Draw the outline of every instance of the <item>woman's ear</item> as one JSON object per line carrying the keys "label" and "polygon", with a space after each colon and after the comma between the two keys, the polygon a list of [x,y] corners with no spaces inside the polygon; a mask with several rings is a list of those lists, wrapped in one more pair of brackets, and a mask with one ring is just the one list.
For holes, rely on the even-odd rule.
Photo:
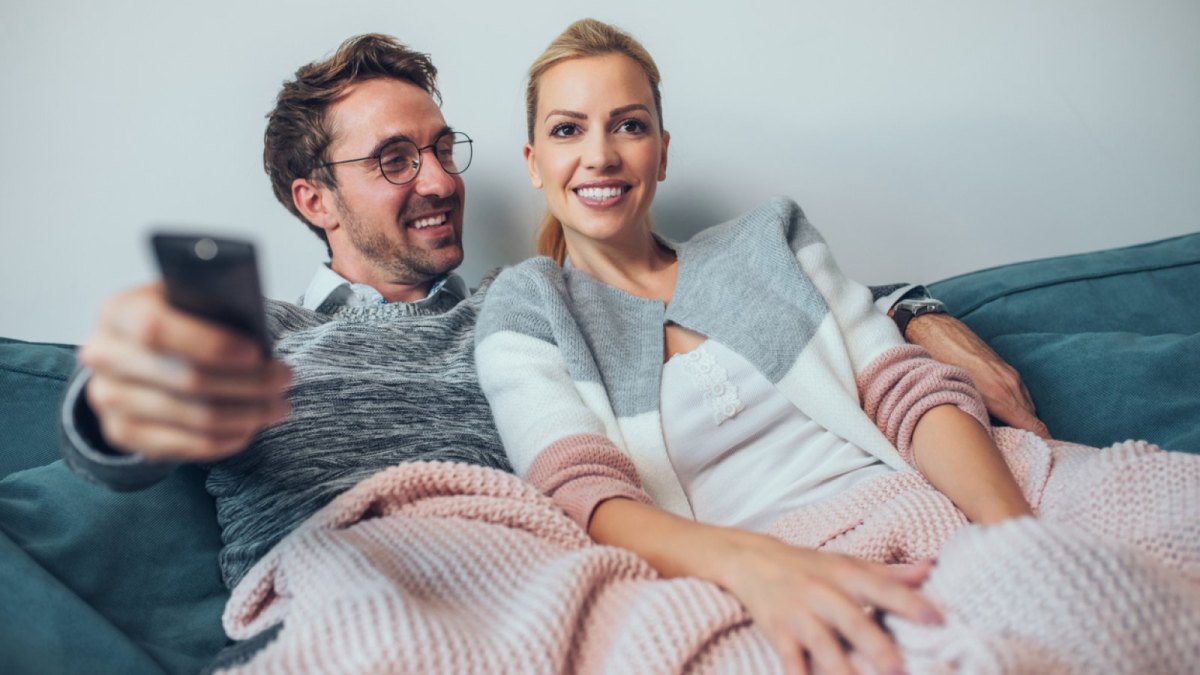
{"label": "woman's ear", "polygon": [[660,182],[665,180],[668,161],[668,148],[670,140],[670,133],[664,130],[662,133],[661,148],[660,164],[657,179]]}
{"label": "woman's ear", "polygon": [[327,232],[337,228],[339,224],[338,211],[331,206],[333,199],[332,192],[326,187],[306,178],[296,178],[291,185],[291,196],[296,207],[307,221]]}
{"label": "woman's ear", "polygon": [[543,183],[536,165],[536,160],[533,147],[531,143],[527,143],[524,147],[524,156],[527,166],[528,173],[532,184],[535,189],[542,189]]}

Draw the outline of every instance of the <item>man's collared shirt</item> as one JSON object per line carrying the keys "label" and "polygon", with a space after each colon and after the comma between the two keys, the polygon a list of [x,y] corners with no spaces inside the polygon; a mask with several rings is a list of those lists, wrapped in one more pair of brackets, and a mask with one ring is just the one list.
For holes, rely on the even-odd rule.
{"label": "man's collared shirt", "polygon": [[[307,309],[327,314],[345,307],[364,307],[388,304],[380,292],[370,285],[352,283],[330,268],[329,263],[322,263],[318,268],[305,292],[296,303]],[[464,280],[458,275],[451,272],[441,278],[434,283],[426,297],[411,304],[420,307],[431,303],[442,292],[450,293],[459,300],[467,298],[470,292]]]}

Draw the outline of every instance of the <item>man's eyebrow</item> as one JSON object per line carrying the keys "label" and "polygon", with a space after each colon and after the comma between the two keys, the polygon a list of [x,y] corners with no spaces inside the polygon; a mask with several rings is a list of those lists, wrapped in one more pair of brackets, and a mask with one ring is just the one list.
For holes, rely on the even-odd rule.
{"label": "man's eyebrow", "polygon": [[[417,145],[416,141],[406,134],[395,134],[378,141],[368,156],[378,155],[384,147],[390,143],[403,140]],[[435,139],[439,138],[454,131],[448,124],[442,127],[433,135]]]}
{"label": "man's eyebrow", "polygon": [[550,111],[545,117],[544,121],[555,115],[559,115],[575,119],[586,120],[587,116],[580,112],[562,109],[556,109]]}
{"label": "man's eyebrow", "polygon": [[368,157],[379,155],[383,147],[393,142],[402,140],[404,141],[413,142],[411,138],[404,134],[393,134],[378,141],[371,151]]}
{"label": "man's eyebrow", "polygon": [[648,114],[650,113],[649,109],[646,105],[639,103],[635,103],[616,108],[611,110],[609,114],[610,118],[614,117],[636,110],[642,110]]}

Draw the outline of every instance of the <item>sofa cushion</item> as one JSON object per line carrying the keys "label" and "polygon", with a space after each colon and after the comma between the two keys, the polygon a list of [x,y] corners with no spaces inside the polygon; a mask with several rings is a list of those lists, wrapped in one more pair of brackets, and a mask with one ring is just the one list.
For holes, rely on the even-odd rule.
{"label": "sofa cushion", "polygon": [[1099,447],[1130,439],[1147,439],[1169,449],[1200,452],[1200,396],[1197,379],[1200,368],[1200,334],[1150,336],[1113,332],[1068,334],[1036,333],[1005,335],[993,339],[992,345],[999,354],[1019,369],[1034,398],[1039,415],[1056,437]]}
{"label": "sofa cushion", "polygon": [[1200,453],[1200,397],[1196,375],[1200,370],[1200,233],[1129,247],[1012,264],[956,277],[930,285],[930,291],[1020,372],[1033,397],[1040,415],[1056,438],[1102,447],[1131,438],[1143,438],[1170,449]]}
{"label": "sofa cushion", "polygon": [[0,672],[121,673],[192,673],[209,661],[226,642],[219,618],[227,597],[217,565],[220,536],[211,497],[204,491],[202,471],[185,467],[155,486],[135,493],[116,493],[83,481],[58,461],[48,465],[15,473],[0,481],[0,596],[6,599],[0,603]]}
{"label": "sofa cushion", "polygon": [[0,337],[0,440],[0,478],[27,468],[45,465],[58,459],[58,410],[65,383],[75,366],[74,348],[64,345],[25,342]]}
{"label": "sofa cushion", "polygon": [[1032,333],[1126,332],[1147,335],[1172,334],[1194,334],[1200,331],[1200,232],[1134,246],[1011,264],[958,276],[929,285],[930,292],[988,342],[998,335]]}

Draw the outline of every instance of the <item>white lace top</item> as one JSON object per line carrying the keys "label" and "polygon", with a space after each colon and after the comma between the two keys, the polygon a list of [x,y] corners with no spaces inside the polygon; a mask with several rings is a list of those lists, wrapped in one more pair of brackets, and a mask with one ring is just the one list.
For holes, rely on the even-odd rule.
{"label": "white lace top", "polygon": [[779,516],[841,491],[864,478],[892,471],[887,465],[817,424],[789,401],[749,362],[722,344],[710,339],[690,352],[675,355],[664,365],[661,388],[662,425],[669,457],[698,521],[763,531]]}

